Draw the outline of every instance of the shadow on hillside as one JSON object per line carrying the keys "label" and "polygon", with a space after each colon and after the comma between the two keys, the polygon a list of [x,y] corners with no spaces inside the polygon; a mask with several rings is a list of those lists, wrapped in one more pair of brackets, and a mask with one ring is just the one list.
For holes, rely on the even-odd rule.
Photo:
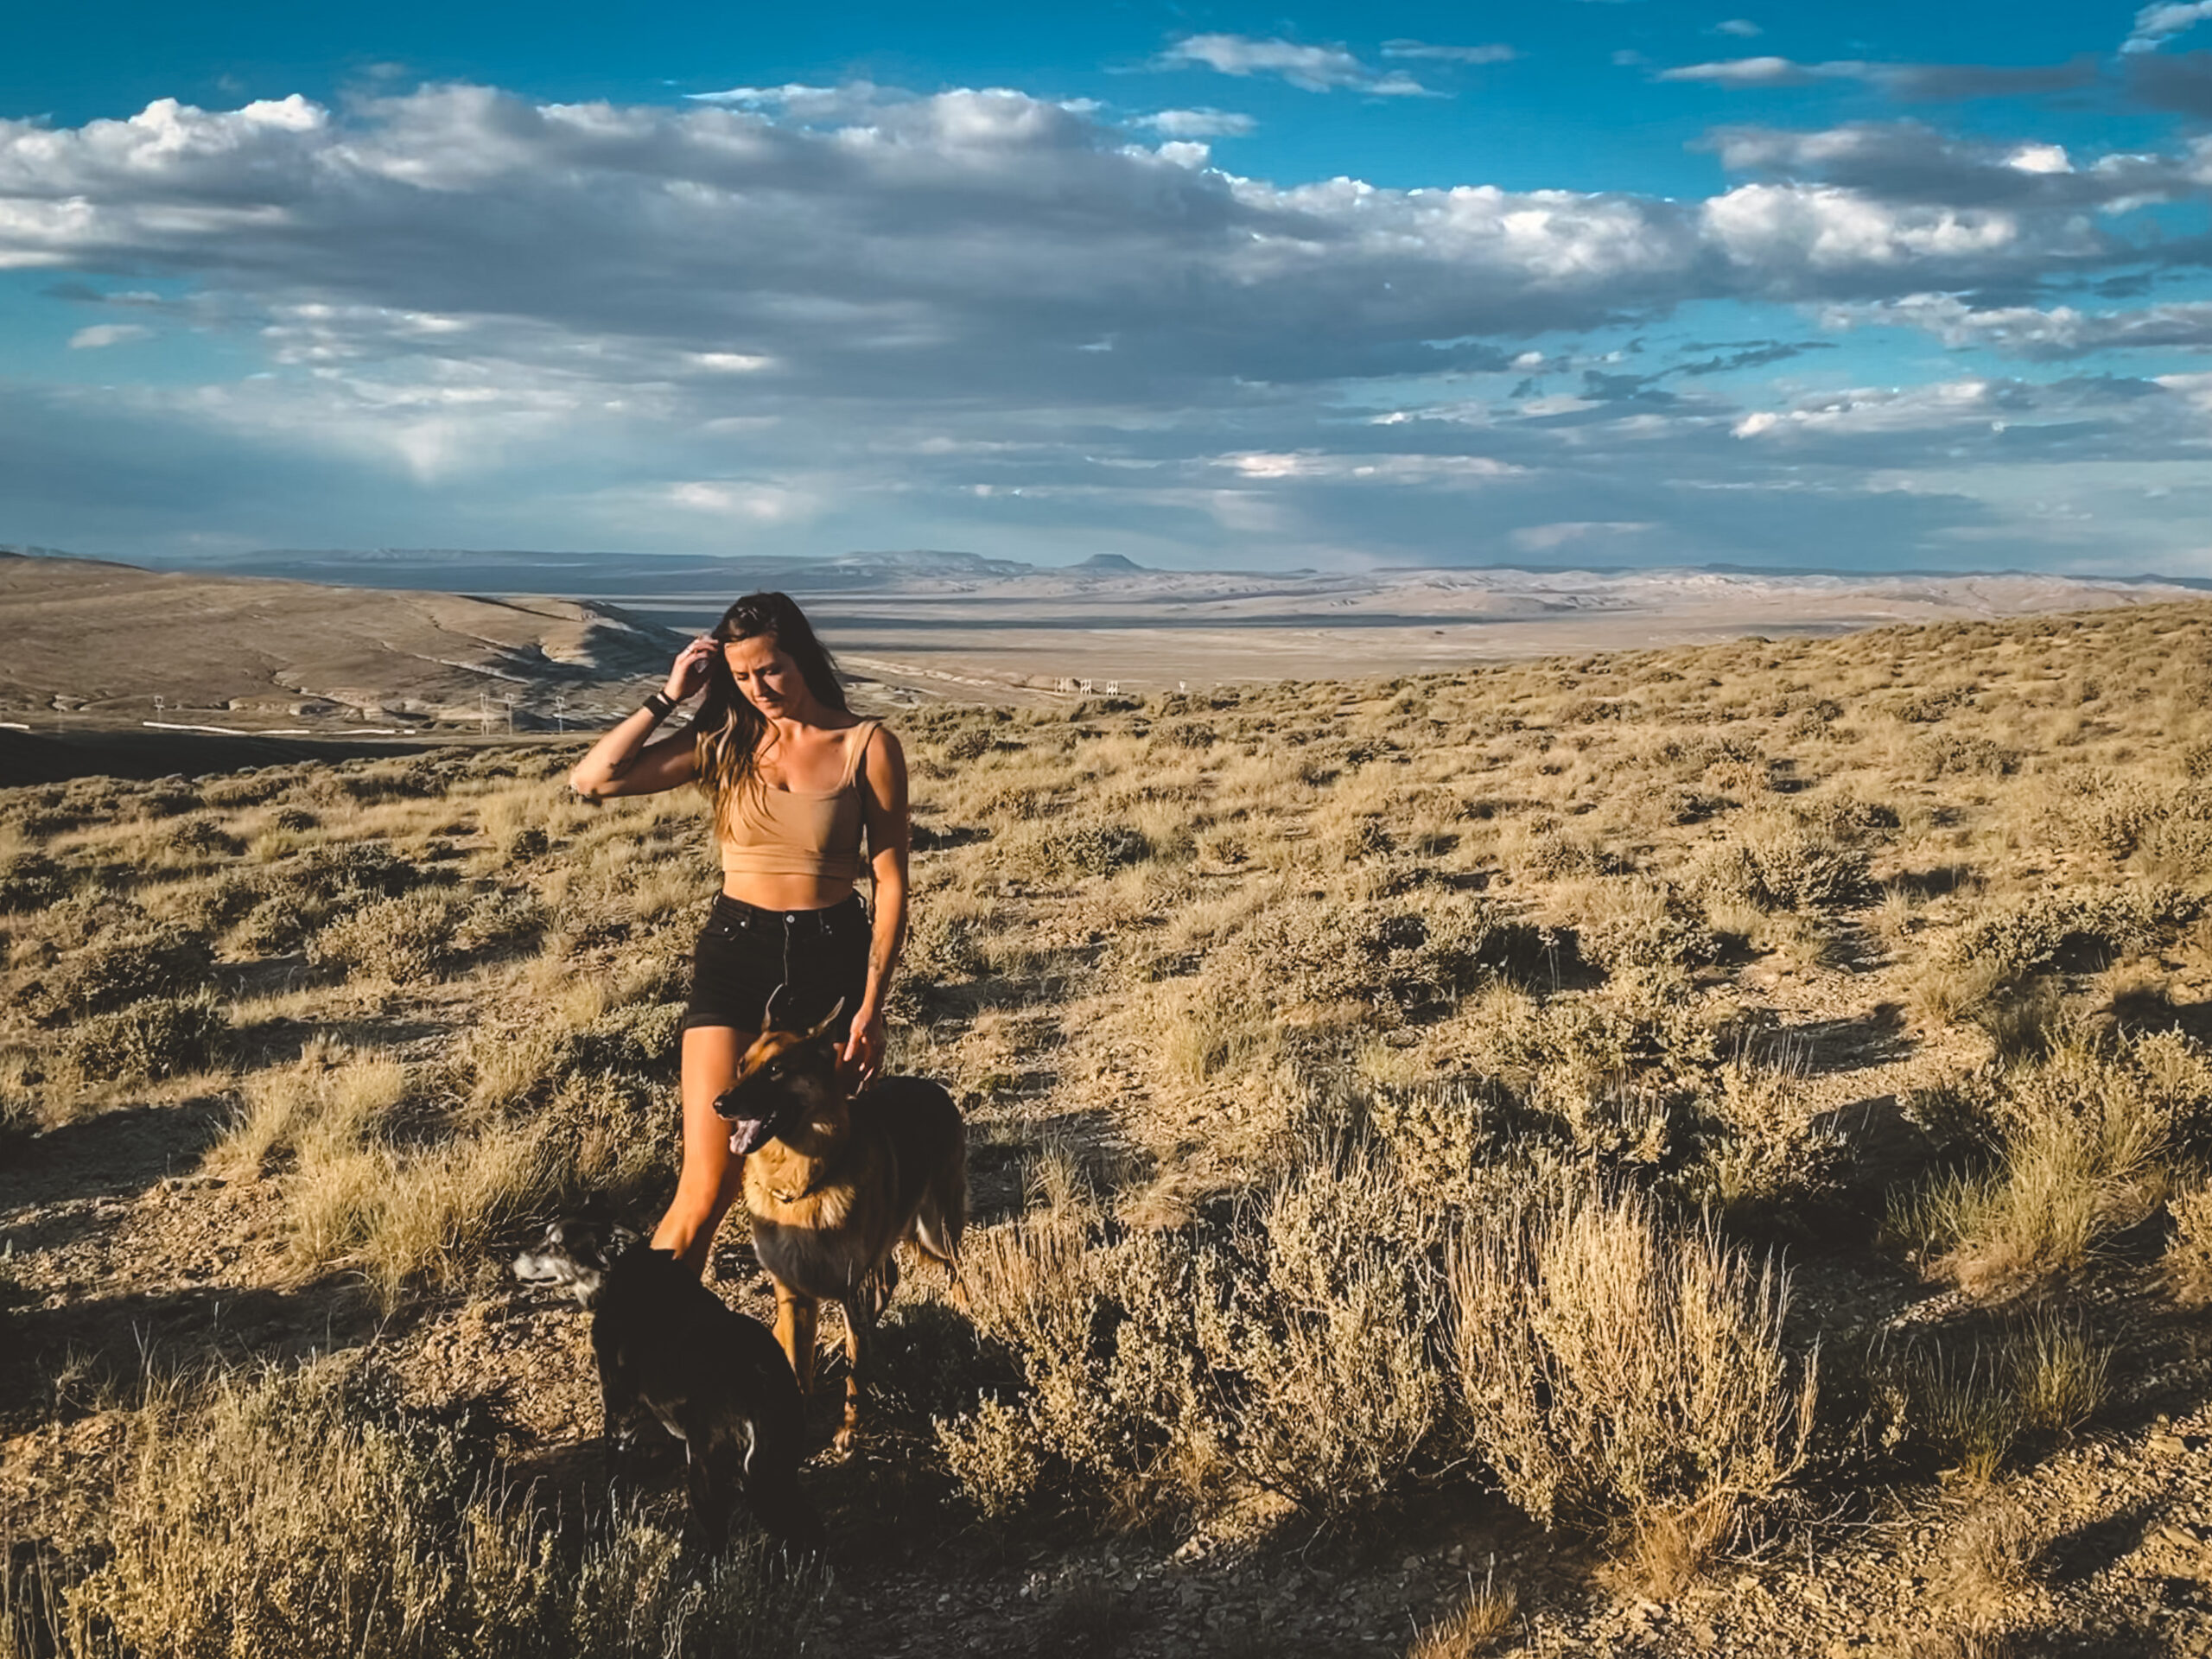
{"label": "shadow on hillside", "polygon": [[1894,1002],[1883,1002],[1862,1013],[1839,1019],[1811,1020],[1756,1032],[1745,1042],[1745,1058],[1810,1077],[1887,1065],[1906,1058],[1917,1045],[1907,1029],[1903,1007]]}
{"label": "shadow on hillside", "polygon": [[374,1333],[381,1323],[372,1303],[346,1281],[327,1277],[290,1288],[213,1284],[137,1293],[51,1307],[18,1310],[4,1317],[6,1359],[0,1361],[0,1426],[20,1427],[50,1419],[66,1421],[135,1398],[146,1376],[271,1358],[293,1359],[358,1344]]}
{"label": "shadow on hillside", "polygon": [[1973,873],[1967,865],[1953,863],[1916,871],[1900,871],[1890,878],[1887,885],[1900,889],[1913,897],[1925,900],[1947,895],[1958,890],[1972,878]]}
{"label": "shadow on hillside", "polygon": [[[18,1145],[0,1169],[0,1212],[29,1213],[8,1227],[8,1235],[18,1249],[49,1248],[79,1236],[100,1217],[92,1205],[101,1200],[131,1199],[167,1177],[188,1172],[219,1136],[229,1114],[228,1103],[212,1096],[198,1096],[174,1105],[128,1107],[50,1130]],[[60,1217],[41,1220],[35,1213],[62,1204],[77,1206]]]}
{"label": "shadow on hillside", "polygon": [[255,1067],[290,1063],[299,1059],[311,1041],[320,1039],[355,1049],[392,1048],[449,1035],[446,1027],[426,1020],[388,1019],[368,1014],[358,1018],[327,1018],[307,1021],[281,1015],[242,1029],[235,1039]]}
{"label": "shadow on hillside", "polygon": [[2111,1515],[2088,1521],[2050,1539],[2037,1554],[2036,1566],[2040,1573],[2059,1583],[2078,1583],[2096,1576],[2133,1552],[2141,1543],[2158,1510],[2148,1502],[2139,1502]]}
{"label": "shadow on hillside", "polygon": [[2198,1044],[2212,1044],[2212,1000],[2189,1003],[2173,1003],[2157,989],[2133,989],[2114,996],[2110,1012],[2122,1025],[2141,1031],[2177,1030]]}

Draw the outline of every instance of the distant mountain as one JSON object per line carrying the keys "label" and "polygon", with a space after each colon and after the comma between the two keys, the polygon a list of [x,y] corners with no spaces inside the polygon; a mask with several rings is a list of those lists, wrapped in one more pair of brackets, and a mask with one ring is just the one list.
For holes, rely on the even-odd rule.
{"label": "distant mountain", "polygon": [[168,562],[163,568],[335,583],[359,587],[472,592],[558,592],[579,597],[647,594],[724,595],[732,600],[747,592],[780,588],[801,594],[844,593],[910,582],[990,581],[1029,575],[1037,568],[1021,561],[995,559],[962,551],[928,550],[862,551],[816,559],[640,554],[611,551],[554,552],[519,550],[385,549],[370,550],[266,550],[239,555]]}
{"label": "distant mountain", "polygon": [[1116,554],[1097,554],[1065,568],[1071,571],[1100,574],[1124,574],[1142,573],[1149,569],[1123,556]]}

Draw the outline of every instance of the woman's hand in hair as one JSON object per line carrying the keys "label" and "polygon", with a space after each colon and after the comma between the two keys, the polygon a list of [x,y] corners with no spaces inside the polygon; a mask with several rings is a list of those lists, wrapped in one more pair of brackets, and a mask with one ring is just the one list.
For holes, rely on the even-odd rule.
{"label": "woman's hand in hair", "polygon": [[702,636],[688,644],[675,659],[664,690],[664,695],[679,703],[700,691],[706,684],[712,658],[720,647],[712,639]]}

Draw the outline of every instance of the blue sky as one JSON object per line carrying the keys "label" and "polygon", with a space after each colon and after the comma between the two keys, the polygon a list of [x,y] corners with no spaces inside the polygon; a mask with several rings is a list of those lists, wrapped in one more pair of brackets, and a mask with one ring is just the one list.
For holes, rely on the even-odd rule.
{"label": "blue sky", "polygon": [[1387,4],[1354,6],[387,8],[121,7],[16,18],[0,69],[0,540],[172,560],[275,546],[466,546],[796,554],[931,545],[1056,563],[1110,550],[1160,565],[1682,564],[2212,572],[2212,3],[1762,9],[1745,1],[1541,0],[1514,8]]}

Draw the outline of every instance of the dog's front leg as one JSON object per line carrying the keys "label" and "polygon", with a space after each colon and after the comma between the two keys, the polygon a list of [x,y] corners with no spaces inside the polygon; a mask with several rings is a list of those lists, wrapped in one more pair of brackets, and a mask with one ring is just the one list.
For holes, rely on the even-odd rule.
{"label": "dog's front leg", "polygon": [[802,1397],[810,1397],[816,1378],[816,1349],[818,1317],[817,1300],[778,1282],[775,1287],[778,1306],[774,1334],[790,1362]]}
{"label": "dog's front leg", "polygon": [[602,1427],[607,1478],[611,1483],[627,1480],[631,1476],[640,1411],[634,1387],[609,1354],[602,1351],[598,1357],[602,1402]]}
{"label": "dog's front leg", "polygon": [[841,1302],[844,1316],[848,1372],[845,1409],[842,1424],[832,1444],[840,1457],[850,1454],[857,1434],[864,1374],[873,1343],[874,1317],[880,1305],[871,1293],[873,1287],[864,1284],[859,1292]]}
{"label": "dog's front leg", "polygon": [[688,1506],[694,1541],[709,1555],[721,1555],[728,1542],[730,1513],[738,1491],[721,1465],[730,1449],[703,1432],[686,1436]]}

